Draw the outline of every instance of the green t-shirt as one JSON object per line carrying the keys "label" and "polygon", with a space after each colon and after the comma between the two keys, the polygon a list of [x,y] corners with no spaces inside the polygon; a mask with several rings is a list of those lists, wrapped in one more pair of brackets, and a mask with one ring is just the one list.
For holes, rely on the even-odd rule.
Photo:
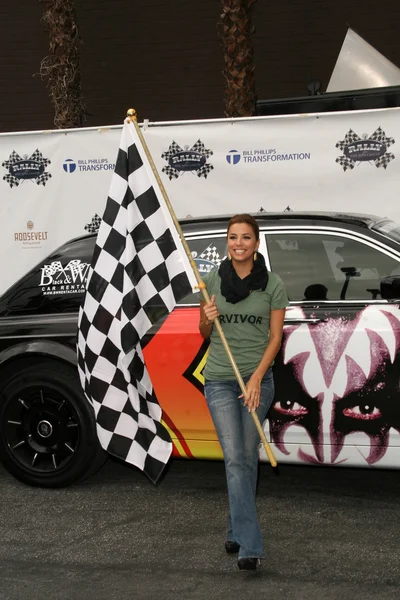
{"label": "green t-shirt", "polygon": [[[220,315],[219,319],[229,345],[242,377],[252,374],[257,367],[264,353],[269,340],[270,330],[270,309],[284,309],[288,304],[288,299],[282,282],[279,276],[270,272],[267,286],[265,290],[255,290],[246,298],[235,304],[227,302],[221,292],[221,281],[217,267],[203,277],[210,297],[215,294],[217,307]],[[226,380],[235,379],[234,372],[215,326],[210,337],[210,350],[204,371],[205,378],[209,380]]]}

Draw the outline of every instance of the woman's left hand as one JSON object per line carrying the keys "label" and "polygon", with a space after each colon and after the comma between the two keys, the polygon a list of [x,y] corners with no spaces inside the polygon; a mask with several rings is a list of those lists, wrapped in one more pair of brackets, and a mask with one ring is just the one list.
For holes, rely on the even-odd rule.
{"label": "woman's left hand", "polygon": [[[248,407],[248,411],[251,412],[255,411],[258,407],[260,403],[261,391],[261,379],[253,374],[248,381],[246,387],[246,396],[243,405]],[[243,393],[238,397],[243,399]]]}

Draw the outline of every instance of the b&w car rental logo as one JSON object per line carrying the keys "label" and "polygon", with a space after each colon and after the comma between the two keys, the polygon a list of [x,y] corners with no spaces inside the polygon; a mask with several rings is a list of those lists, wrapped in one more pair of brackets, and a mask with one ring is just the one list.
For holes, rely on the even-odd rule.
{"label": "b&w car rental logo", "polygon": [[37,185],[41,185],[45,186],[48,180],[52,175],[44,170],[51,162],[49,158],[44,158],[42,153],[37,148],[31,156],[25,155],[22,158],[18,153],[14,151],[10,154],[9,159],[3,162],[2,166],[8,170],[8,174],[3,176],[3,180],[7,182],[11,188],[18,185],[26,180],[34,181]]}
{"label": "b&w car rental logo", "polygon": [[61,295],[73,293],[83,293],[85,290],[88,272],[90,267],[89,263],[83,262],[79,259],[69,261],[64,267],[60,261],[54,261],[49,264],[45,264],[41,269],[41,276],[39,284],[41,288],[43,295]]}
{"label": "b&w car rental logo", "polygon": [[367,162],[374,163],[376,167],[386,169],[388,165],[396,156],[386,150],[395,142],[394,138],[388,137],[380,126],[370,137],[366,133],[361,137],[350,129],[343,140],[338,142],[336,145],[344,154],[336,158],[336,162],[341,165],[344,171],[352,169],[358,164],[362,162]]}
{"label": "b&w car rental logo", "polygon": [[183,148],[174,141],[170,144],[168,151],[161,154],[162,158],[166,160],[168,164],[161,169],[170,179],[177,178],[185,172],[190,172],[194,173],[199,177],[207,178],[210,172],[214,169],[213,165],[207,162],[208,158],[213,155],[213,151],[205,148],[204,143],[199,139],[192,147],[186,146]]}

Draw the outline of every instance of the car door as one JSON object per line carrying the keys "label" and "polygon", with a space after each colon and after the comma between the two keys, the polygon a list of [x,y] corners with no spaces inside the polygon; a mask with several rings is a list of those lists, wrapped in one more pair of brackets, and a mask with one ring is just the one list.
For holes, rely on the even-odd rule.
{"label": "car door", "polygon": [[378,463],[389,466],[395,461],[393,448],[399,445],[399,371],[400,313],[397,304],[390,304],[380,298],[380,283],[383,277],[399,273],[399,254],[361,233],[326,227],[290,227],[269,230],[266,236],[271,269],[281,275],[291,302],[286,314],[282,347],[275,366],[276,396],[268,417],[269,434],[280,459],[316,463],[365,465]]}
{"label": "car door", "polygon": [[[208,349],[208,341],[203,340],[198,330],[200,293],[194,293],[182,299],[176,309],[169,315],[144,349],[145,360],[160,404],[163,410],[164,421],[169,429],[174,445],[174,454],[179,456],[203,458],[222,458],[222,453],[203,393],[204,383],[203,371]],[[205,274],[214,268],[218,268],[219,264],[226,255],[226,227],[215,232],[209,222],[200,233],[185,232],[185,236],[201,275]]]}

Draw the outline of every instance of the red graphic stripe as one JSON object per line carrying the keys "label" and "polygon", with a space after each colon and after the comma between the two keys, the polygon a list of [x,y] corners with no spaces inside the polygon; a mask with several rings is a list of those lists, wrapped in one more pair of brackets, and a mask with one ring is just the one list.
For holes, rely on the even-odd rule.
{"label": "red graphic stripe", "polygon": [[183,449],[189,458],[194,458],[189,447],[184,439],[182,434],[170,418],[164,411],[162,417],[162,418],[170,429],[174,432],[180,443]]}

